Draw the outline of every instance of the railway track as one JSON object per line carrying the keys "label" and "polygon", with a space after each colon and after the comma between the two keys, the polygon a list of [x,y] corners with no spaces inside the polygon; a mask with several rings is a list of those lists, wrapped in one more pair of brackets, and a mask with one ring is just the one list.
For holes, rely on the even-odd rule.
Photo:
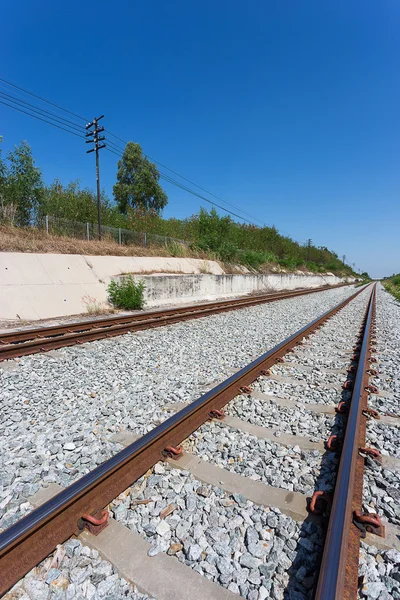
{"label": "railway track", "polygon": [[[279,369],[289,369],[297,363],[289,360],[304,341],[326,325],[360,294],[360,290],[276,346],[184,408],[171,406],[170,410],[177,412],[151,431],[132,443],[126,438],[126,447],[113,457],[47,501],[27,516],[0,534],[0,595],[5,592],[60,544],[86,527],[93,533],[82,533],[84,541],[96,547],[94,534],[99,533],[107,522],[108,513],[103,509],[109,505],[118,506],[116,499],[136,481],[161,460],[175,468],[193,470],[193,474],[206,484],[221,485],[230,494],[245,476],[236,473],[229,475],[226,471],[210,465],[201,474],[201,459],[194,460],[193,453],[200,457],[204,450],[204,440],[212,439],[218,428],[240,431],[243,438],[250,434],[255,436],[251,443],[255,446],[257,439],[274,439],[276,430],[255,425],[249,412],[249,422],[236,418],[238,402],[254,405],[261,400],[268,411],[268,402],[284,407],[286,401],[278,395],[272,398],[256,389],[261,385],[279,383]],[[365,450],[361,456],[358,448],[365,448],[365,434],[368,415],[368,393],[377,391],[367,383],[374,360],[371,353],[375,337],[375,286],[372,286],[352,358],[348,353],[349,372],[343,384],[343,399],[337,408],[337,418],[346,425],[339,427],[340,436],[329,436],[327,455],[334,456],[335,460],[328,459],[329,470],[338,462],[337,481],[332,498],[317,487],[309,503],[310,517],[306,518],[305,507],[306,496],[296,492],[288,493],[282,489],[275,497],[273,487],[256,479],[242,481],[243,493],[251,501],[264,506],[279,500],[281,510],[297,519],[326,524],[327,530],[318,580],[315,584],[315,599],[353,599],[357,597],[359,544],[362,532],[372,530],[379,535],[380,521],[378,517],[361,515],[364,457],[375,453]],[[275,439],[291,447],[300,440],[308,450],[318,448],[318,442],[306,442],[306,437],[280,435]],[[302,411],[307,410],[329,412],[326,405],[302,404]],[[146,507],[149,499],[134,499],[135,505]],[[165,516],[177,509],[168,505]],[[278,375],[271,373],[269,369],[278,369]],[[336,378],[342,371],[333,369]],[[219,452],[211,450],[210,459]],[[164,468],[159,466],[158,471],[163,474]],[[202,594],[208,598],[205,586]]]}
{"label": "railway track", "polygon": [[332,289],[326,287],[309,290],[300,290],[267,294],[250,297],[244,297],[231,300],[227,300],[145,312],[137,314],[111,317],[72,323],[64,325],[35,328],[0,334],[0,362],[9,359],[42,352],[124,334],[124,333],[159,327],[183,321],[207,316],[233,310],[244,308]]}

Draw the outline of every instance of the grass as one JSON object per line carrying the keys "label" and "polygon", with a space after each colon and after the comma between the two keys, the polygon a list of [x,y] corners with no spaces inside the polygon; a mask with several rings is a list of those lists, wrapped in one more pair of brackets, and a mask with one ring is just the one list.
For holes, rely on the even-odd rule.
{"label": "grass", "polygon": [[[241,265],[253,271],[265,274],[284,272],[293,272],[297,270],[311,270],[317,273],[332,271],[329,264],[324,268],[314,263],[303,264],[301,260],[291,259],[279,259],[271,252],[239,251],[231,243],[224,243],[218,253],[195,245],[188,246],[174,241],[161,246],[150,245],[146,247],[131,245],[120,245],[109,237],[105,237],[101,240],[90,240],[80,239],[59,235],[49,235],[44,230],[35,228],[22,228],[5,225],[0,225],[0,251],[34,253],[76,254],[101,256],[176,257],[202,259],[204,264],[200,267],[200,273],[208,273],[209,269],[206,261],[213,261],[218,262],[227,274],[243,273]],[[338,276],[343,274],[336,272]]]}
{"label": "grass", "polygon": [[112,307],[105,304],[101,303],[95,298],[88,295],[85,295],[82,299],[83,304],[86,306],[86,311],[88,315],[92,316],[96,316],[100,315],[113,313],[115,312]]}
{"label": "grass", "polygon": [[386,291],[390,293],[394,298],[400,302],[400,274],[398,274],[386,280],[382,281],[382,283]]}
{"label": "grass", "polygon": [[0,251],[17,252],[66,254],[101,255],[124,256],[149,256],[166,257],[177,256],[191,258],[210,259],[206,252],[195,251],[181,244],[175,243],[170,247],[150,245],[146,247],[130,245],[120,245],[113,240],[105,237],[101,240],[86,240],[67,237],[49,235],[43,230],[32,228],[18,228],[10,226],[0,226]]}

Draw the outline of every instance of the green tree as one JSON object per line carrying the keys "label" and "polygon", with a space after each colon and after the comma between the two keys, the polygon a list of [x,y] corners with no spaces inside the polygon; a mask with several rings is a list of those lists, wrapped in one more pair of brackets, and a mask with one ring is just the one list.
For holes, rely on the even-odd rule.
{"label": "green tree", "polygon": [[158,182],[160,177],[157,167],[144,156],[140,145],[132,142],[128,142],[121,159],[118,163],[117,182],[114,186],[113,190],[116,201],[120,210],[123,214],[127,213],[129,207],[134,208],[141,208],[147,210],[153,210],[159,213],[166,206],[168,199],[166,194]]}
{"label": "green tree", "polygon": [[43,185],[41,172],[35,164],[29,144],[24,140],[20,145],[15,147],[15,150],[9,153],[7,158],[9,163],[6,175],[6,179],[4,187],[5,204],[11,205],[15,206],[15,224],[19,226],[27,226],[31,224],[38,211],[43,193]]}

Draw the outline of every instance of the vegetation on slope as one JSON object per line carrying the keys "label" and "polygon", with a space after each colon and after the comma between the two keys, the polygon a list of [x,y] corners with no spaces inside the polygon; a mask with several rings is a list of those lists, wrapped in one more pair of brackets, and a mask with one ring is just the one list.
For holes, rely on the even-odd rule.
{"label": "vegetation on slope", "polygon": [[[159,174],[155,166],[142,154],[140,145],[129,143],[122,159],[118,165],[117,182],[114,188],[116,202],[109,199],[103,192],[101,200],[101,217],[103,225],[175,238],[189,242],[187,251],[178,245],[174,248],[167,248],[168,255],[190,254],[219,260],[225,263],[238,263],[259,271],[270,270],[273,266],[290,271],[298,269],[316,272],[331,272],[345,276],[355,275],[350,266],[343,264],[337,254],[324,247],[304,246],[286,236],[280,235],[275,227],[260,227],[236,222],[229,216],[219,216],[215,209],[208,211],[202,208],[199,213],[185,219],[164,219],[159,212],[167,204],[167,198],[158,182]],[[4,161],[0,156],[0,223],[22,228],[42,227],[45,215],[86,223],[95,223],[97,219],[97,201],[94,192],[86,187],[82,189],[77,181],[64,185],[58,179],[48,186],[43,183],[42,174],[35,164],[30,147],[23,141]]]}
{"label": "vegetation on slope", "polygon": [[400,301],[400,274],[396,274],[398,275],[393,275],[393,276],[382,281],[384,288],[396,298],[396,300]]}

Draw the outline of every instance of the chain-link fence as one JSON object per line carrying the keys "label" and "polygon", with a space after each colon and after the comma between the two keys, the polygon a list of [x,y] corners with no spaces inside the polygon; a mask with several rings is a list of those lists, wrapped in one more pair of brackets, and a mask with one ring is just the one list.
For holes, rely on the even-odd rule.
{"label": "chain-link fence", "polygon": [[[188,242],[178,239],[145,232],[136,232],[131,230],[106,226],[101,226],[101,235],[103,239],[110,239],[121,245],[152,246],[167,246],[178,243],[187,246]],[[79,239],[92,240],[97,240],[99,237],[97,224],[80,222],[47,215],[41,221],[40,226],[48,233],[52,235],[60,235]]]}

